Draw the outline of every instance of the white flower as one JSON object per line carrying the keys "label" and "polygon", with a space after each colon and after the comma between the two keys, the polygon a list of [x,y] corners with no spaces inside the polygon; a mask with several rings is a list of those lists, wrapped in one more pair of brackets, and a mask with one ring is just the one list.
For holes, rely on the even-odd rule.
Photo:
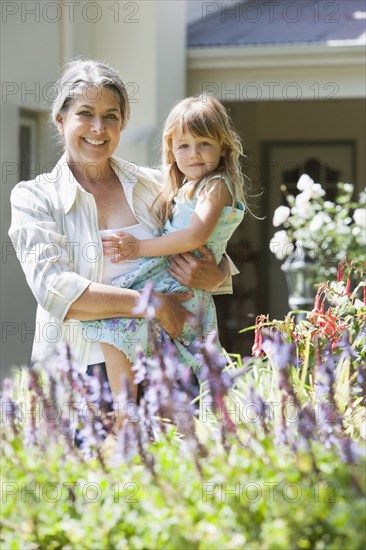
{"label": "white flower", "polygon": [[314,183],[310,190],[310,195],[312,199],[317,199],[325,195],[325,191],[319,183]]}
{"label": "white flower", "polygon": [[309,232],[311,233],[315,233],[319,231],[326,224],[330,222],[331,221],[328,215],[327,215],[322,212],[319,212],[314,216],[309,225]]}
{"label": "white flower", "polygon": [[307,191],[304,191],[300,193],[295,197],[295,203],[297,207],[300,207],[308,203],[310,203],[309,202],[311,198],[311,194]]}
{"label": "white flower", "polygon": [[309,189],[313,186],[314,182],[312,178],[306,174],[302,174],[300,178],[297,183],[297,187],[299,190],[300,191],[304,191]]}
{"label": "white flower", "polygon": [[277,227],[283,224],[288,218],[290,214],[290,208],[286,206],[280,206],[275,210],[273,218],[273,227]]}
{"label": "white flower", "polygon": [[365,246],[366,244],[366,231],[358,226],[356,226],[352,228],[352,233],[356,238],[359,243],[363,246]]}
{"label": "white flower", "polygon": [[353,214],[353,218],[357,226],[359,226],[362,228],[366,229],[366,209],[364,208],[356,208]]}
{"label": "white flower", "polygon": [[286,230],[282,230],[276,232],[272,238],[269,245],[271,252],[274,253],[277,259],[282,260],[289,256],[293,251],[294,247],[287,234]]}
{"label": "white flower", "polygon": [[301,218],[307,220],[313,217],[315,213],[314,208],[310,201],[310,197],[307,192],[303,192],[296,196],[295,201],[296,206],[293,210],[292,213],[299,216]]}
{"label": "white flower", "polygon": [[295,205],[297,209],[301,209],[303,206],[308,204],[310,200],[310,196],[309,193],[305,192],[300,192],[295,198]]}
{"label": "white flower", "polygon": [[359,201],[355,210],[355,203],[352,199],[354,185],[341,183],[337,184],[337,194],[334,201],[325,200],[325,190],[308,175],[303,173],[297,184],[298,192],[297,197],[286,194],[286,206],[281,206],[276,209],[273,216],[273,227],[285,226],[287,230],[277,231],[270,242],[270,249],[279,260],[283,260],[300,248],[304,253],[312,258],[318,258],[323,265],[324,276],[333,275],[334,267],[333,263],[345,257],[352,262],[364,255],[364,247],[366,243],[366,211],[365,207],[366,195],[364,191],[360,194]]}
{"label": "white flower", "polygon": [[348,235],[350,231],[350,229],[346,222],[346,220],[337,220],[336,229],[338,235]]}

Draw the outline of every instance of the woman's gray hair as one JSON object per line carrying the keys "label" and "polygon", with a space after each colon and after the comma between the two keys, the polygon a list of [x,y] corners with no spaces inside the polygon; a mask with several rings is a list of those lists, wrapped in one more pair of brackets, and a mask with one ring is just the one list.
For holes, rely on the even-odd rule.
{"label": "woman's gray hair", "polygon": [[114,69],[108,65],[99,61],[91,60],[75,59],[68,63],[64,68],[60,77],[55,85],[56,91],[56,97],[52,106],[52,121],[56,124],[58,115],[62,114],[67,112],[68,108],[77,95],[86,91],[88,87],[107,88],[111,89],[116,94],[116,98],[119,104],[122,120],[121,130],[125,127],[129,119],[130,113],[130,108],[128,96],[126,88],[120,77]]}

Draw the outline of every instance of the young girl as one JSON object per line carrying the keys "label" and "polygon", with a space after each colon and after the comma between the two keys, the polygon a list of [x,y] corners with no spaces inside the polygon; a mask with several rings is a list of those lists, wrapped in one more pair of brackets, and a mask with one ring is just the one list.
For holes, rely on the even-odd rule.
{"label": "young girl", "polygon": [[[189,97],[176,105],[168,116],[163,133],[163,165],[165,180],[161,194],[152,206],[162,230],[160,237],[138,239],[127,231],[119,233],[117,252],[114,243],[108,236],[103,239],[104,254],[115,254],[114,262],[139,259],[139,269],[117,278],[111,283],[116,286],[142,290],[147,281],[153,281],[155,292],[183,292],[189,290],[170,276],[168,272],[169,265],[166,256],[195,250],[205,244],[215,256],[216,262],[220,261],[228,240],[243,219],[244,212],[243,181],[239,161],[242,149],[240,140],[223,105],[212,96]],[[130,368],[136,359],[136,349],[139,345],[150,353],[145,319],[124,319],[94,321],[85,323],[88,336],[101,342],[112,390],[117,393],[119,365],[125,364],[128,357]],[[191,367],[200,380],[200,362],[194,350],[198,341],[217,331],[217,323],[214,302],[210,292],[194,289],[192,297],[183,304],[194,316],[204,311],[204,325],[198,328],[186,322],[181,336],[174,341],[182,362]],[[156,326],[156,330],[163,331]]]}

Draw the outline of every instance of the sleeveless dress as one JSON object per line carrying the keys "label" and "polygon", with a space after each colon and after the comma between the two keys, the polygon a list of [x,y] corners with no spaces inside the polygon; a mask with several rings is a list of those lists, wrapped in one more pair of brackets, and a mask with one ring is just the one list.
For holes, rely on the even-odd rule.
{"label": "sleeveless dress", "polygon": [[[210,292],[193,288],[193,297],[183,303],[184,307],[192,313],[194,317],[201,319],[201,326],[197,329],[192,323],[186,322],[180,337],[174,340],[180,362],[191,367],[200,381],[200,372],[201,364],[197,350],[197,342],[206,341],[208,336],[213,336],[218,351],[222,351],[217,334],[217,322],[214,301]],[[153,354],[149,341],[146,320],[142,319],[119,318],[83,322],[85,331],[89,339],[110,344],[123,351],[131,362],[135,363],[138,349],[142,348],[149,357]],[[111,285],[142,291],[147,281],[153,281],[155,292],[184,292],[192,290],[181,284],[171,277],[167,271],[169,265],[166,256],[150,258],[139,258],[139,269],[132,271],[113,280]],[[243,219],[245,207],[242,202],[237,201],[235,207],[229,206],[224,207],[217,223],[206,244],[215,257],[216,263],[220,262],[228,241]],[[183,185],[174,199],[172,219],[167,221],[162,234],[166,234],[188,227],[197,202],[197,197],[208,181],[214,178],[223,178],[231,194],[232,192],[232,183],[228,175],[210,175],[202,180],[198,185],[192,198],[187,200],[184,195],[186,185]],[[169,335],[154,321],[153,329],[162,345],[169,339]]]}

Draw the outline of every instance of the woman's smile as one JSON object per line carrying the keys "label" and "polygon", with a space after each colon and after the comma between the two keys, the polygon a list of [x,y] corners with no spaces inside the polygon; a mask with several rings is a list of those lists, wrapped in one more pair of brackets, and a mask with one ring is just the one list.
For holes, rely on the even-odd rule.
{"label": "woman's smile", "polygon": [[83,137],[85,138],[83,138],[85,142],[93,146],[99,146],[103,145],[108,142],[105,140],[99,140]]}

